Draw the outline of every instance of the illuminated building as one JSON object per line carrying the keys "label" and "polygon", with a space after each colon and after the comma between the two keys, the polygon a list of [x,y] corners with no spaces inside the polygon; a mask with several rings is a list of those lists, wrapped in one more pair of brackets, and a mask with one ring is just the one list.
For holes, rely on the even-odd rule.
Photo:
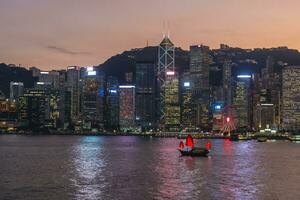
{"label": "illuminated building", "polygon": [[267,103],[272,104],[274,105],[275,119],[275,123],[278,128],[281,122],[280,117],[280,100],[281,96],[282,80],[281,74],[278,74],[280,73],[274,71],[274,65],[275,63],[273,57],[268,56],[266,62],[266,67],[262,69],[262,78],[261,89],[264,90],[263,92],[266,98],[266,101],[262,103]]}
{"label": "illuminated building", "polygon": [[180,116],[179,95],[179,81],[175,72],[173,71],[167,71],[165,80],[164,89],[165,98],[164,103],[164,115],[165,113],[164,120],[164,129],[170,131],[178,131],[180,127]]}
{"label": "illuminated building", "polygon": [[59,90],[32,89],[28,89],[24,91],[24,95],[19,98],[19,103],[18,107],[19,119],[22,125],[28,128],[38,130],[44,128],[56,128],[59,122],[60,114],[59,103],[60,99]]}
{"label": "illuminated building", "polygon": [[105,125],[107,129],[116,130],[120,129],[119,128],[119,87],[118,80],[114,77],[109,76],[107,80],[106,91],[106,97],[105,116]]}
{"label": "illuminated building", "polygon": [[299,130],[300,128],[300,66],[288,66],[283,69],[282,74],[282,128],[286,130]]}
{"label": "illuminated building", "polygon": [[75,66],[71,66],[67,68],[66,77],[66,90],[71,93],[70,94],[71,98],[70,99],[70,116],[72,120],[73,121],[74,121],[78,120],[79,112],[80,101],[79,84],[79,71],[78,67]]}
{"label": "illuminated building", "polygon": [[0,130],[5,131],[15,131],[17,126],[17,105],[15,100],[11,100],[5,99],[7,100],[0,100]]}
{"label": "illuminated building", "polygon": [[254,127],[257,131],[258,130],[275,129],[277,127],[274,127],[275,123],[275,108],[273,104],[263,103],[256,105],[254,112]]}
{"label": "illuminated building", "polygon": [[142,128],[143,130],[146,129],[146,130],[156,126],[156,103],[155,98],[156,92],[155,87],[156,89],[155,80],[156,82],[155,73],[155,64],[151,62],[140,62],[136,64],[136,81],[135,79],[136,85],[136,124]]}
{"label": "illuminated building", "polygon": [[235,106],[236,112],[235,120],[237,124],[236,125],[237,128],[246,128],[246,129],[250,128],[250,121],[251,123],[250,116],[250,101],[251,103],[250,97],[250,93],[251,75],[238,75],[236,79],[234,91],[233,105]]}
{"label": "illuminated building", "polygon": [[193,113],[197,115],[193,116],[196,120],[196,126],[204,130],[208,130],[210,127],[209,113],[210,99],[209,75],[210,60],[209,51],[209,47],[202,45],[196,45],[190,47],[190,67],[191,81],[193,82],[192,93],[192,100],[195,106],[194,107],[195,111]]}
{"label": "illuminated building", "polygon": [[228,60],[225,60],[223,66],[223,83],[224,97],[224,101],[225,105],[226,105],[230,106],[232,103],[232,70],[231,72],[232,65],[231,67],[232,63]]}
{"label": "illuminated building", "polygon": [[23,95],[24,91],[24,84],[21,82],[10,82],[10,99],[13,100],[18,100],[19,97]]}
{"label": "illuminated building", "polygon": [[135,124],[135,86],[131,85],[120,85],[119,88],[119,119],[120,129],[123,131],[131,130],[134,128]]}
{"label": "illuminated building", "polygon": [[103,110],[101,110],[103,107],[103,93],[101,84],[103,83],[104,79],[104,75],[96,72],[93,67],[87,67],[85,69],[83,77],[81,81],[81,116],[84,124],[84,129],[96,129],[103,128]]}
{"label": "illuminated building", "polygon": [[[174,44],[170,41],[169,37],[164,37],[163,41],[160,44],[158,48],[158,68],[157,73],[158,83],[159,105],[158,103],[159,119],[159,124],[161,129],[166,129],[166,125],[167,126],[171,125],[169,124],[171,119],[167,119],[170,121],[166,123],[166,116],[170,114],[172,107],[172,106],[167,107],[166,104],[166,100],[171,98],[173,97],[169,97],[165,96],[168,95],[166,90],[167,88],[171,91],[172,86],[176,87],[176,80],[172,81],[171,79],[177,79],[177,89],[173,88],[173,89],[178,91],[178,80],[175,75],[175,49]],[[169,118],[172,117],[168,116]]]}
{"label": "illuminated building", "polygon": [[261,130],[270,129],[275,130],[279,129],[280,121],[280,108],[281,86],[281,75],[274,71],[274,61],[272,57],[267,57],[266,63],[266,67],[261,70],[261,74],[254,74],[252,78],[253,82],[252,98],[253,106],[253,125],[256,130]]}
{"label": "illuminated building", "polygon": [[189,73],[184,73],[181,80],[181,124],[183,128],[188,129],[194,129],[196,124],[196,119],[192,116],[196,116],[195,112],[194,105],[192,101],[192,84]]}

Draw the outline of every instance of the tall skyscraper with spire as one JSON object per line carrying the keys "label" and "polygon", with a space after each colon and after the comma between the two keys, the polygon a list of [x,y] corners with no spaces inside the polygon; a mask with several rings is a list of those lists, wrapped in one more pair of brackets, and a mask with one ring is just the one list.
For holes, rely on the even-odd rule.
{"label": "tall skyscraper with spire", "polygon": [[179,129],[180,123],[180,117],[179,94],[179,83],[178,76],[175,69],[175,48],[169,37],[165,36],[158,48],[158,71],[157,76],[158,80],[159,102],[159,123],[161,129],[170,131]]}

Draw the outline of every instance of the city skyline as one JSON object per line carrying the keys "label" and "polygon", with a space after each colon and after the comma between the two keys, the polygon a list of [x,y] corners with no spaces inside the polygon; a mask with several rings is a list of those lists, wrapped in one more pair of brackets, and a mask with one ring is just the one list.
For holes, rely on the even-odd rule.
{"label": "city skyline", "polygon": [[5,28],[0,29],[0,62],[19,64],[26,67],[35,66],[45,70],[66,68],[64,67],[71,65],[87,66],[100,64],[114,55],[133,48],[146,46],[147,42],[151,46],[156,46],[161,39],[164,31],[170,30],[172,40],[180,47],[187,50],[190,45],[202,43],[216,49],[220,43],[225,43],[231,46],[245,48],[288,46],[294,49],[300,49],[300,40],[297,36],[300,32],[296,19],[300,16],[297,12],[300,2],[290,0],[283,4],[279,1],[234,1],[212,1],[208,2],[191,0],[187,2],[179,1],[138,1],[134,0],[126,1],[91,1],[87,2],[81,1],[43,1],[29,0],[25,2],[21,2],[14,0],[5,0],[0,3],[0,26]]}

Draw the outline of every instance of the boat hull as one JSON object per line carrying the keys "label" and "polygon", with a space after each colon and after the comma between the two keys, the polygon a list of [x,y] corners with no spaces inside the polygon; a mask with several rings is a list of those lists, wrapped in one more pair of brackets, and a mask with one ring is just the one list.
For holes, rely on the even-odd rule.
{"label": "boat hull", "polygon": [[180,149],[178,149],[182,156],[200,157],[206,157],[208,155],[209,151],[208,149],[204,148],[195,148],[190,151],[184,151]]}

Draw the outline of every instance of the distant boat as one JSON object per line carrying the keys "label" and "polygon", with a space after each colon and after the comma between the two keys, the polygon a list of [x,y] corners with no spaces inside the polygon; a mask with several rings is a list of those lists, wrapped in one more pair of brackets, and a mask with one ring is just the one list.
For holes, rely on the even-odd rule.
{"label": "distant boat", "polygon": [[199,147],[195,147],[194,144],[194,142],[192,136],[189,134],[186,139],[186,144],[184,145],[185,144],[181,141],[179,145],[179,149],[178,149],[182,156],[202,157],[206,157],[210,151],[211,145],[210,143],[207,143],[206,148]]}
{"label": "distant boat", "polygon": [[289,141],[298,142],[300,141],[300,135],[294,135],[289,138],[291,140]]}
{"label": "distant boat", "polygon": [[248,135],[244,134],[233,134],[230,136],[230,140],[233,141],[241,141],[250,140],[251,139]]}

